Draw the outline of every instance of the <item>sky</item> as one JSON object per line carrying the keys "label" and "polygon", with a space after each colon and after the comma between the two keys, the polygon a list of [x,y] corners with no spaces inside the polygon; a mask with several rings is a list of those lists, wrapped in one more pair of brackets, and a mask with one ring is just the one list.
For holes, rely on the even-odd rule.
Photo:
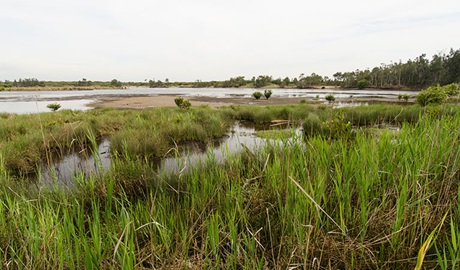
{"label": "sky", "polygon": [[275,78],[298,77],[301,73],[308,74],[314,73],[331,77],[335,72],[371,68],[382,64],[413,59],[424,53],[429,57],[438,53],[447,53],[451,48],[460,50],[460,0],[393,0],[377,1],[351,0],[347,1],[337,0],[310,1],[294,0],[235,0],[231,1],[211,0],[129,0],[0,0],[0,80],[12,80],[22,78],[34,78],[47,81],[75,81],[84,78],[94,81],[108,81],[114,79],[122,81],[142,81],[146,80],[195,81],[225,80],[237,76],[244,76],[249,79],[259,75],[270,75]]}

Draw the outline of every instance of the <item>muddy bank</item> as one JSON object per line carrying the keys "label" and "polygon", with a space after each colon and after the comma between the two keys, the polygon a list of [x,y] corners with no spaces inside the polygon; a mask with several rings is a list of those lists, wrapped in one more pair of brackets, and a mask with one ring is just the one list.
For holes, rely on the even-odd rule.
{"label": "muddy bank", "polygon": [[[257,100],[251,97],[242,97],[237,96],[231,97],[223,97],[194,96],[190,97],[184,97],[192,103],[192,106],[208,105],[214,107],[237,105],[254,105],[258,106],[279,105],[299,104],[304,101],[309,104],[323,104],[327,101],[323,99],[310,99],[303,97],[278,97],[274,96],[267,100],[263,98]],[[112,96],[110,97],[91,104],[90,107],[99,108],[104,108],[108,107],[126,109],[141,109],[159,107],[176,107],[174,100],[177,96],[173,95],[159,95],[157,96],[141,95],[139,96]],[[398,103],[405,104],[406,102],[398,100],[397,98],[385,98],[371,97],[369,98],[349,98],[337,99],[336,102],[350,103],[355,102],[380,103]]]}

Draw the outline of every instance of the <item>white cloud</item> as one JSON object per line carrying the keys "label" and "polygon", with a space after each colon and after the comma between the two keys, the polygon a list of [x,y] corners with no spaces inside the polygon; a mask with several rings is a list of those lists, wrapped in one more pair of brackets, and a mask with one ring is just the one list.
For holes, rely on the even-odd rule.
{"label": "white cloud", "polygon": [[456,33],[460,26],[460,4],[453,0],[427,1],[363,1],[359,0],[343,1],[322,1],[318,3],[297,0],[277,1],[248,0],[222,1],[201,0],[191,1],[180,0],[160,1],[135,0],[131,1],[86,0],[74,1],[42,0],[6,0],[2,5],[0,36],[5,37],[0,44],[0,80],[33,77],[46,80],[77,80],[83,77],[93,80],[109,80],[113,78],[139,81],[152,78],[178,80],[219,80],[240,75],[248,77],[265,74],[282,77],[314,72],[325,75],[330,75],[335,72],[373,67],[383,62],[403,60],[416,57],[422,53],[432,54],[452,47],[456,49],[460,48],[460,38]]}

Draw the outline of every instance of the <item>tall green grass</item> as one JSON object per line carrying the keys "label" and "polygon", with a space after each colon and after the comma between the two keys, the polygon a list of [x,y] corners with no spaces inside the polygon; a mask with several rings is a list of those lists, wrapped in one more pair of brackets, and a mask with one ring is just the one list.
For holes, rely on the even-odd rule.
{"label": "tall green grass", "polygon": [[225,135],[229,124],[229,119],[224,117],[223,113],[212,108],[204,107],[198,107],[185,111],[174,108],[160,108],[140,111],[132,110],[116,110],[106,109],[83,112],[75,111],[66,111],[28,115],[13,115],[8,119],[0,119],[0,149],[4,159],[5,167],[18,175],[33,173],[41,162],[48,164],[53,163],[72,151],[81,152],[91,148],[90,138],[86,135],[91,134],[97,140],[105,136],[111,136],[111,147],[113,151],[121,153],[127,150],[130,154],[145,157],[160,157],[166,154],[168,150],[184,141],[195,141],[206,142],[212,138]]}
{"label": "tall green grass", "polygon": [[[455,269],[458,264],[459,177],[460,151],[459,143],[460,115],[438,117],[428,113],[413,124],[403,124],[398,134],[384,132],[376,138],[357,133],[353,140],[329,139],[322,136],[296,137],[276,142],[255,150],[230,155],[224,164],[218,163],[210,153],[207,160],[187,173],[169,176],[157,175],[152,164],[129,155],[114,160],[111,170],[105,175],[77,179],[78,189],[73,192],[43,189],[11,180],[3,162],[0,171],[0,260],[3,268],[36,269],[44,268],[71,269],[136,269],[147,268],[164,269],[179,268],[206,269],[210,268],[233,269],[414,269],[419,251],[429,238],[434,240],[433,247],[424,254],[423,266],[429,268]],[[139,121],[154,121],[141,114]],[[444,226],[438,226],[448,212]]]}

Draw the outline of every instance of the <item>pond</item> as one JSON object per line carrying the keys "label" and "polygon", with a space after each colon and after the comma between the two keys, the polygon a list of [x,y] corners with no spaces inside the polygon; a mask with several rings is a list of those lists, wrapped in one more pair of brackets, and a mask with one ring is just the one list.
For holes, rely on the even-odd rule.
{"label": "pond", "polygon": [[[239,122],[232,126],[225,137],[205,147],[191,147],[177,156],[160,159],[157,164],[157,176],[166,178],[172,175],[187,172],[196,165],[206,160],[211,155],[216,162],[223,162],[228,155],[234,154],[240,152],[246,148],[252,151],[266,144],[269,140],[263,139],[254,135],[259,128],[264,129],[270,128],[266,126],[260,127]],[[75,187],[75,176],[80,175],[87,177],[107,173],[111,168],[110,145],[110,140],[106,137],[99,145],[96,159],[92,154],[86,153],[73,153],[65,156],[59,161],[50,165],[42,164],[43,169],[38,172],[38,181],[41,186],[50,186],[54,185],[71,188]],[[297,134],[301,133],[301,129],[296,129]]]}
{"label": "pond", "polygon": [[[50,111],[46,107],[48,104],[57,102],[62,105],[62,109],[83,110],[90,109],[89,105],[96,101],[116,96],[137,96],[144,95],[148,96],[165,95],[200,96],[217,98],[234,97],[246,97],[251,98],[253,92],[263,90],[247,88],[242,89],[238,88],[169,88],[152,88],[132,87],[134,88],[122,89],[90,90],[78,91],[0,91],[0,112],[24,114],[22,113],[33,113]],[[317,97],[323,100],[326,95],[331,94],[338,98],[348,98],[351,96],[358,98],[366,97],[373,98],[388,98],[396,100],[399,94],[406,94],[413,95],[415,92],[403,91],[379,90],[342,90],[320,89],[273,89],[273,96],[292,98],[309,98],[313,99]]]}

